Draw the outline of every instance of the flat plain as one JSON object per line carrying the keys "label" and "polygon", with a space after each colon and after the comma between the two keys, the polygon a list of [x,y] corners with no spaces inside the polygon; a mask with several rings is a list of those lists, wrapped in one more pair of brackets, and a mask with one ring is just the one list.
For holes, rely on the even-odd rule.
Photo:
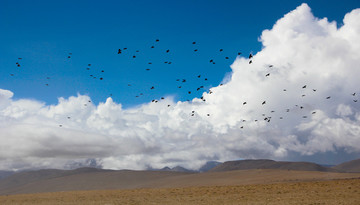
{"label": "flat plain", "polygon": [[4,195],[0,196],[0,204],[67,204],[71,205],[80,204],[101,204],[105,205],[122,204],[360,204],[360,173],[336,173],[304,171],[266,170],[241,170],[227,172],[191,174],[178,175],[149,182],[138,188],[103,189],[99,190],[75,191],[61,191],[24,194],[18,194]]}

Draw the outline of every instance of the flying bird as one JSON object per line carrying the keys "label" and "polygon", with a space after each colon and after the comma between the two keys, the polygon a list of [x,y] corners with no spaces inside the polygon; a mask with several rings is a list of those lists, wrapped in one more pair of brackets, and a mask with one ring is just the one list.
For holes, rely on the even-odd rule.
{"label": "flying bird", "polygon": [[121,49],[118,49],[118,54],[121,54]]}
{"label": "flying bird", "polygon": [[264,101],[263,100],[262,105],[266,104],[266,101]]}

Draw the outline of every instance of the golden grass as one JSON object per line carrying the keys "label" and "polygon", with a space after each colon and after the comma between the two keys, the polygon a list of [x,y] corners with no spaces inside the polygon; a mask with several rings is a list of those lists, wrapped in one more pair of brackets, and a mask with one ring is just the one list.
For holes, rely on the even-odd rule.
{"label": "golden grass", "polygon": [[5,205],[24,204],[28,205],[35,204],[66,204],[70,205],[93,204],[111,205],[120,204],[170,204],[174,205],[181,204],[260,204],[354,204],[360,204],[360,179],[336,179],[338,180],[297,182],[286,182],[271,184],[257,184],[229,186],[209,186],[193,187],[171,188],[153,188],[117,190],[84,191],[62,192],[0,196],[0,203]]}

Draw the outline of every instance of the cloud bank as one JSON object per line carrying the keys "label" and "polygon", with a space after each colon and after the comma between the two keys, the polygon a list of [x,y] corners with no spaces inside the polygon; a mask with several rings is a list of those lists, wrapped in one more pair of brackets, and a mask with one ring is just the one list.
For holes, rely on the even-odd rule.
{"label": "cloud bank", "polygon": [[345,15],[342,26],[338,29],[336,22],[315,18],[307,4],[302,4],[276,22],[272,29],[264,31],[259,39],[263,46],[262,50],[255,54],[250,65],[248,58],[238,57],[231,66],[232,72],[230,78],[224,85],[211,88],[211,92],[202,94],[205,100],[195,98],[190,102],[175,102],[170,97],[155,103],[150,102],[131,109],[123,109],[121,105],[108,98],[106,102],[95,105],[88,96],[79,94],[68,99],[60,98],[56,105],[49,105],[33,100],[26,99],[14,100],[12,91],[0,89],[0,169],[59,168],[68,168],[85,165],[96,165],[112,169],[143,169],[151,166],[157,168],[180,165],[195,170],[209,160],[231,160],[243,158],[263,158],[286,159],[290,151],[303,155],[312,155],[317,153],[332,152],[342,149],[349,153],[360,153],[360,82],[358,78],[360,74],[360,9],[356,9]]}

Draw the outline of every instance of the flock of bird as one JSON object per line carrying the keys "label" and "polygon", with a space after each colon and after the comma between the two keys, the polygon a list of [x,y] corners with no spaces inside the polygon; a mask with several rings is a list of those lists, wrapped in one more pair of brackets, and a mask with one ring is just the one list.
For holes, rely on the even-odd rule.
{"label": "flock of bird", "polygon": [[[261,114],[262,118],[256,119],[251,119],[256,122],[260,120],[260,119],[265,121],[270,122],[272,118],[271,113],[275,113],[275,110],[271,110],[270,113],[266,114],[265,113]],[[206,90],[204,85],[200,85],[192,90],[188,90],[187,93],[191,94],[196,91],[205,91],[209,94],[213,93],[212,89]],[[101,74],[105,72],[105,70],[100,70],[100,75],[89,74],[89,77],[93,79],[97,79],[103,82],[104,78]],[[188,79],[179,78],[174,80],[178,83],[177,88],[181,89]],[[119,55],[123,55],[123,54],[128,52],[128,47],[118,48],[116,53]],[[201,74],[197,74],[199,75],[193,77],[204,82],[208,81],[208,78]],[[21,62],[22,58],[20,56],[16,63],[16,67],[20,69],[22,67]],[[155,39],[154,45],[150,45],[150,49],[154,49],[160,41],[159,39]],[[140,53],[140,50],[135,50],[135,53],[130,55],[133,59],[137,59],[137,53]],[[248,63],[252,65],[253,59],[253,55],[250,53],[248,57]],[[157,103],[161,100],[165,99],[163,96],[158,99],[152,99],[150,102]],[[193,52],[198,52],[200,49],[196,47],[196,43],[195,41],[191,43],[194,45]],[[197,114],[196,110],[192,110],[189,114],[189,116],[193,117]],[[92,67],[90,63],[88,63],[86,69],[87,71],[91,71]],[[263,102],[259,102],[259,106],[266,106],[266,100],[261,101]],[[145,90],[134,97],[138,98],[144,95]],[[216,64],[215,59],[209,59],[209,64]],[[172,64],[172,61],[168,60],[163,62],[163,63],[168,65]],[[294,106],[301,110],[304,109],[304,106],[298,105]],[[203,95],[199,98],[204,102],[207,102]],[[72,53],[68,53],[67,58],[70,59],[72,58]],[[155,85],[149,87],[149,90],[155,90]],[[291,110],[290,108],[286,108],[283,112],[290,112]],[[150,68],[146,68],[145,71],[150,73],[151,69]],[[170,53],[170,49],[166,49],[164,53]],[[265,74],[265,77],[270,77],[270,72]],[[307,89],[307,85],[303,85],[301,89]],[[356,96],[356,91],[350,94],[354,97]],[[325,99],[330,100],[332,96],[326,96]],[[241,104],[244,106],[249,102],[245,101]],[[353,102],[357,104],[358,100],[354,98]],[[205,116],[209,117],[212,115],[208,112]],[[311,115],[316,114],[316,111],[311,111]],[[307,118],[309,115],[303,115],[302,118]],[[225,55],[225,60],[229,60],[229,57]],[[225,49],[219,49],[219,52],[223,52]],[[72,116],[67,116],[67,119],[70,120]],[[239,52],[236,54],[239,56],[243,53]],[[317,89],[312,89],[311,90],[316,93]],[[280,120],[284,119],[284,116],[279,117]],[[273,65],[268,65],[269,68],[273,68]],[[50,77],[46,77],[47,81],[51,79]],[[302,93],[301,97],[305,97],[306,95]],[[167,103],[166,107],[170,107],[171,105]],[[240,121],[245,122],[248,120],[243,119]],[[12,72],[9,76],[15,76]],[[45,86],[49,86],[49,83],[45,83]],[[63,127],[63,125],[59,123],[59,127]],[[147,63],[151,66],[152,61]],[[287,88],[282,90],[286,93]],[[126,86],[133,86],[130,83]],[[239,128],[243,129],[244,127],[243,125]],[[224,84],[219,84],[220,87]],[[85,103],[84,106],[88,106]],[[90,99],[88,102],[91,103]],[[109,95],[112,96],[112,94]]]}

